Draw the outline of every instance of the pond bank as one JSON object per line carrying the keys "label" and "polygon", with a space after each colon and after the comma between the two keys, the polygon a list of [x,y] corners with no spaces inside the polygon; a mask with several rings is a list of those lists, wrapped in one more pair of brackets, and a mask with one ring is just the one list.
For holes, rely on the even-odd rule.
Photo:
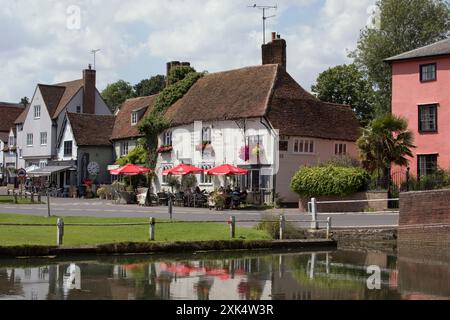
{"label": "pond bank", "polygon": [[323,249],[337,249],[337,242],[333,240],[319,239],[308,239],[306,240],[276,240],[272,241],[268,240],[240,241],[241,240],[229,241],[209,241],[187,242],[136,243],[122,243],[92,246],[68,247],[44,246],[28,246],[6,247],[0,247],[0,258],[23,257],[38,257],[61,256],[92,255],[137,254],[189,252],[204,251],[252,250],[279,249],[314,250]]}

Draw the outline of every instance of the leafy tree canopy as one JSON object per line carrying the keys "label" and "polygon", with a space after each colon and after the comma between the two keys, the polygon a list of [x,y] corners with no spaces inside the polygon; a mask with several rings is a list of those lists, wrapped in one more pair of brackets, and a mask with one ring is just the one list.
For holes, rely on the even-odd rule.
{"label": "leafy tree canopy", "polygon": [[373,119],[375,94],[370,82],[366,79],[363,73],[359,70],[354,63],[349,65],[342,65],[331,68],[321,73],[315,83],[312,87],[312,91],[320,100],[332,103],[351,105],[360,121],[363,126]]}
{"label": "leafy tree canopy", "polygon": [[112,112],[113,112],[122,104],[128,99],[134,97],[133,87],[127,82],[123,80],[120,80],[114,83],[106,85],[108,86],[101,93],[103,98]]}
{"label": "leafy tree canopy", "polygon": [[379,17],[374,18],[374,27],[367,27],[361,31],[356,51],[349,55],[354,58],[359,68],[366,73],[373,86],[377,91],[377,109],[379,113],[389,112],[391,107],[391,73],[390,66],[383,62],[386,58],[424,46],[445,38],[450,30],[450,6],[446,0],[378,0],[376,4]]}
{"label": "leafy tree canopy", "polygon": [[165,87],[166,85],[166,81],[165,76],[161,75],[157,75],[148,79],[144,79],[134,86],[134,96],[137,97],[148,96],[152,95],[157,94],[162,91]]}

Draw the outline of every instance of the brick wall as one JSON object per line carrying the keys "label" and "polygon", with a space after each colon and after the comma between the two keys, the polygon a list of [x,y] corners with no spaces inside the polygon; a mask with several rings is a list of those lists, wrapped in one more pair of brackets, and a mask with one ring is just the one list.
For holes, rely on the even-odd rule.
{"label": "brick wall", "polygon": [[[402,193],[400,196],[400,212],[398,238],[399,246],[415,246],[419,247],[434,246],[440,247],[444,251],[450,251],[450,190],[438,190],[434,191],[429,191]],[[446,252],[441,253],[446,254]]]}

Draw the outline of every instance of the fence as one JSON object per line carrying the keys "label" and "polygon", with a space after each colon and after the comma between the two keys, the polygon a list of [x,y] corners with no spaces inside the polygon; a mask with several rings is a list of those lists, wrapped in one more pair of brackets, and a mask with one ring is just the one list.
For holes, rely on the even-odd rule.
{"label": "fence", "polygon": [[4,199],[8,200],[12,200],[14,204],[19,204],[19,200],[26,199],[30,199],[30,203],[34,204],[35,203],[41,203],[41,194],[27,193],[11,193],[13,194],[4,195],[0,195],[0,200]]}
{"label": "fence", "polygon": [[[312,223],[311,228],[318,229],[318,224],[317,215],[319,214],[318,209],[318,204],[335,204],[354,203],[377,202],[399,202],[400,198],[377,199],[355,200],[328,201],[319,201],[318,202],[316,198],[312,198],[310,202],[308,202],[308,211],[312,217]],[[380,211],[378,212],[370,212],[373,213],[398,213],[398,211]],[[322,214],[335,214],[331,212],[321,213]],[[361,213],[359,212],[351,212],[354,213]]]}
{"label": "fence", "polygon": [[[157,222],[155,218],[150,218],[149,222],[139,223],[102,223],[94,224],[74,223],[66,224],[62,218],[58,218],[56,225],[57,233],[56,242],[58,246],[62,246],[64,242],[64,232],[66,227],[109,227],[132,226],[149,226],[149,241],[155,241],[156,227],[159,224],[173,224],[178,223],[178,224],[201,223],[209,224],[228,223],[230,230],[230,239],[236,239],[236,227],[238,223],[250,223],[261,222],[261,220],[245,220],[237,221],[235,216],[231,216],[229,220],[225,221],[161,221]],[[311,220],[286,220],[285,215],[280,215],[279,220],[267,221],[264,222],[280,223],[280,240],[285,240],[286,228],[286,222],[299,223],[309,223]],[[16,223],[0,223],[0,226],[14,227],[55,227],[55,224],[38,224]],[[332,224],[332,218],[326,219],[328,220],[316,221],[318,230],[319,223],[326,223],[326,239],[330,239]]]}

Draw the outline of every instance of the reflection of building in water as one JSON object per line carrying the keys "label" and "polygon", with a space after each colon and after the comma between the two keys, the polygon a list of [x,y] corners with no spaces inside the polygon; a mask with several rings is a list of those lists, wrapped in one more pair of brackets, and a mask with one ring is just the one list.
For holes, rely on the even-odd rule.
{"label": "reflection of building in water", "polygon": [[[147,262],[132,263],[126,258],[127,263],[107,263],[99,261],[81,262],[74,265],[63,263],[46,267],[21,269],[0,267],[0,298],[25,299],[71,300],[80,299],[90,300],[109,299],[123,300],[136,299],[238,300],[242,299],[255,300],[284,299],[307,300],[334,299],[402,299],[450,298],[450,264],[444,261],[419,259],[413,256],[400,255],[398,260],[394,257],[376,253],[338,251],[327,253],[289,254],[268,255],[259,257],[215,260]],[[382,290],[368,290],[367,285],[367,265],[377,265],[381,267]]]}
{"label": "reflection of building in water", "polygon": [[[367,287],[366,282],[368,278],[366,263],[368,258],[365,253],[352,253],[352,258],[348,259],[346,251],[320,254],[315,253],[309,254],[285,256],[279,262],[273,265],[278,269],[274,269],[272,286],[273,288],[272,294],[274,299],[286,300],[356,300],[378,298],[398,298],[398,294],[389,290],[389,275],[393,270],[386,268],[381,268],[382,272],[382,290],[370,291]],[[369,260],[373,258],[369,256]]]}

